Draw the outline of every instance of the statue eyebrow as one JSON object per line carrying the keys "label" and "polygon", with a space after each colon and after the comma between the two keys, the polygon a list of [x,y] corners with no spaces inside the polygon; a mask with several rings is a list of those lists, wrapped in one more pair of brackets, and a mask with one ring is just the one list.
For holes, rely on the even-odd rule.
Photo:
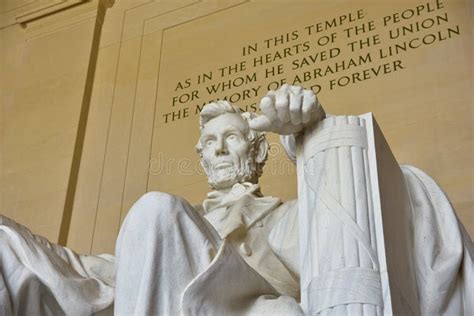
{"label": "statue eyebrow", "polygon": [[243,135],[244,133],[239,129],[231,125],[232,126],[230,126],[225,129],[224,129],[223,133],[225,134],[231,132],[238,132]]}
{"label": "statue eyebrow", "polygon": [[[244,133],[240,130],[237,128],[231,125],[222,130],[222,134],[227,134],[231,132],[238,132],[243,135]],[[206,133],[201,135],[201,138],[204,138],[210,136],[214,136],[215,138],[215,132],[213,133]]]}
{"label": "statue eyebrow", "polygon": [[200,142],[204,142],[211,139],[216,139],[216,136],[212,134],[205,134],[201,136],[199,140]]}

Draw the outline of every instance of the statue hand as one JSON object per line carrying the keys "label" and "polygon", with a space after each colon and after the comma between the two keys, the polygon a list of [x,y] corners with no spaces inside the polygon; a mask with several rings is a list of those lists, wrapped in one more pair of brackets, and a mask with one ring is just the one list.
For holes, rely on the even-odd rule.
{"label": "statue hand", "polygon": [[258,116],[249,122],[250,128],[257,131],[263,131],[274,132],[281,135],[295,134],[301,132],[306,128],[315,124],[324,118],[325,114],[314,93],[310,90],[303,89],[301,86],[292,86],[285,84],[275,91],[271,90],[262,99],[260,103],[260,108],[263,114]]}

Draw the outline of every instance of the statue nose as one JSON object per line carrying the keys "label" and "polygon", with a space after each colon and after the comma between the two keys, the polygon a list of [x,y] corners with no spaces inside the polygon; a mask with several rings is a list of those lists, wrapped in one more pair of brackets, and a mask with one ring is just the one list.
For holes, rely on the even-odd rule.
{"label": "statue nose", "polygon": [[224,139],[219,139],[215,148],[215,154],[218,155],[224,155],[228,153],[226,145]]}

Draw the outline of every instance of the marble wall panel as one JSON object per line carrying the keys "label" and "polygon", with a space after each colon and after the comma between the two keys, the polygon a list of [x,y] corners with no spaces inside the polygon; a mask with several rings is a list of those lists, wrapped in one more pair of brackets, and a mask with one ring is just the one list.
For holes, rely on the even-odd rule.
{"label": "marble wall panel", "polygon": [[87,87],[87,77],[90,76],[91,55],[99,1],[75,5],[66,13],[62,9],[52,10],[48,3],[44,1],[27,3],[9,11],[13,15],[15,23],[10,24],[12,16],[2,15],[2,24],[1,35],[8,45],[2,45],[2,80],[5,84],[1,102],[2,110],[2,150],[1,213],[29,227],[34,233],[42,235],[57,243],[59,239],[70,181],[71,167],[73,163],[80,116],[84,103]]}
{"label": "marble wall panel", "polygon": [[[97,18],[93,10],[95,1],[61,11],[62,19],[49,15],[23,29],[15,22],[20,11],[37,6],[33,1],[5,2],[0,10],[0,35],[11,45],[4,49],[2,84],[1,152],[2,192],[0,199],[3,212],[53,240],[57,239],[61,228],[68,245],[82,253],[113,252],[116,236],[129,208],[138,197],[147,191],[160,190],[183,196],[193,203],[201,202],[208,189],[194,149],[199,134],[196,108],[208,101],[248,90],[248,97],[238,104],[253,110],[271,82],[302,77],[309,71],[313,76],[302,84],[306,86],[323,85],[319,97],[329,114],[355,114],[373,112],[398,161],[415,165],[432,175],[447,192],[468,230],[474,233],[473,200],[472,62],[472,2],[463,0],[375,2],[362,0],[337,2],[319,1],[182,1],[117,1],[106,13],[97,47],[97,59],[90,58]],[[261,183],[265,194],[278,196],[286,200],[296,198],[296,171],[287,160],[276,136],[270,135],[272,149]],[[309,35],[305,33],[305,27],[350,14],[355,15],[361,10],[365,13],[360,23],[374,21],[376,28],[346,38],[344,29],[357,23],[351,22]],[[313,70],[371,53],[372,62],[314,79]],[[396,44],[430,34],[438,38],[435,42],[380,58],[380,48],[387,54]],[[449,21],[437,20],[440,24],[391,40],[388,31],[399,26],[416,27],[446,13]],[[206,92],[206,86],[253,75],[255,70],[259,80],[211,94]],[[422,4],[429,11],[383,28],[383,17],[408,11]],[[78,135],[79,118],[87,84],[91,85],[90,107],[86,121],[85,135]],[[345,85],[330,88],[330,82],[367,69],[373,78]],[[331,48],[340,48],[341,52],[337,57],[301,65],[303,57],[310,58]],[[379,36],[380,42],[352,53],[348,42],[371,38]],[[246,61],[247,69],[220,77],[219,68]],[[199,90],[199,99],[173,105],[173,97]],[[164,124],[164,115],[188,108],[188,117]],[[254,68],[250,66],[255,57],[267,55],[271,56],[267,64]],[[318,46],[318,40],[337,32],[336,43]],[[75,140],[79,137],[84,143],[78,159],[73,160]],[[371,68],[386,64],[390,73],[376,76]],[[197,85],[197,76],[213,71],[213,79]],[[68,186],[74,189],[69,209],[63,207]],[[265,76],[265,69],[282,66],[284,73]],[[258,51],[243,56],[243,48],[258,42]],[[312,47],[308,51],[295,53],[294,45],[306,43]],[[444,39],[447,27],[458,28],[460,33]],[[193,81],[191,87],[177,89],[177,82]],[[284,48],[290,48],[292,56],[276,58],[275,53],[284,54]],[[66,210],[70,217],[70,225],[63,225],[62,217]],[[266,39],[269,44],[283,34],[283,42],[265,47]],[[70,177],[70,164],[78,164],[78,172]],[[399,60],[403,68],[393,71],[393,63]],[[92,65],[96,72],[87,74]]]}

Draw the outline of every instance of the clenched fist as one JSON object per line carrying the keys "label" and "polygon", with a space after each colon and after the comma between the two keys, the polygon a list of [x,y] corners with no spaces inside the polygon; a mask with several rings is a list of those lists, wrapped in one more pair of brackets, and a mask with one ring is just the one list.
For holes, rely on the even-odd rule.
{"label": "clenched fist", "polygon": [[301,86],[292,86],[285,84],[275,91],[271,90],[262,99],[260,103],[260,108],[263,114],[258,116],[249,122],[250,128],[257,131],[261,131],[274,132],[281,135],[295,134],[301,132],[306,128],[315,124],[325,117],[325,113],[317,99],[316,95],[310,90],[303,89]]}

